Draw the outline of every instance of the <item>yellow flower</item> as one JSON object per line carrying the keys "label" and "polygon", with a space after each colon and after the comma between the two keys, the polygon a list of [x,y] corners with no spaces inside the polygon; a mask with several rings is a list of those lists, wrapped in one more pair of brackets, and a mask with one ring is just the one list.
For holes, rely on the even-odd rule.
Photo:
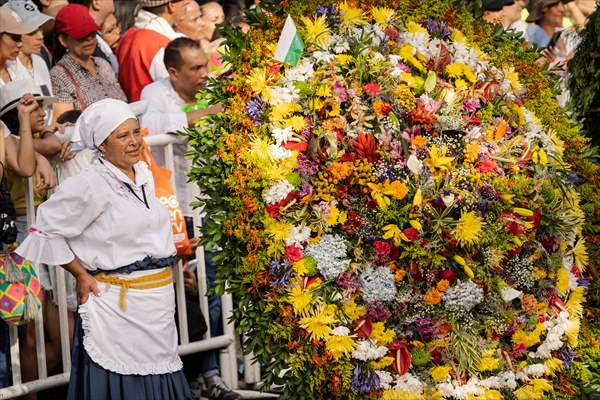
{"label": "yellow flower", "polygon": [[477,143],[467,143],[465,147],[465,161],[469,163],[473,163],[478,160],[478,156],[480,149],[480,145]]}
{"label": "yellow flower", "polygon": [[393,224],[388,224],[390,225],[386,225],[383,229],[384,233],[383,237],[384,239],[388,239],[392,238],[396,246],[399,246],[402,241],[402,240],[407,241],[408,241],[408,239],[404,233],[397,226]]}
{"label": "yellow flower", "polygon": [[511,87],[514,92],[520,92],[522,88],[521,83],[520,85],[518,73],[514,70],[514,66],[509,67],[511,68],[505,68],[504,71],[505,76],[511,83]]}
{"label": "yellow flower", "polygon": [[350,55],[346,54],[340,54],[336,55],[336,60],[339,66],[343,67],[346,66],[352,62],[354,58]]}
{"label": "yellow flower", "polygon": [[552,386],[548,380],[544,379],[531,379],[527,384],[516,390],[512,393],[517,397],[518,400],[538,400],[544,397],[545,392],[552,390]]}
{"label": "yellow flower", "polygon": [[571,317],[582,317],[583,311],[583,302],[585,298],[585,292],[583,286],[579,286],[573,290],[566,305],[568,310]]}
{"label": "yellow flower", "polygon": [[466,39],[463,33],[457,29],[454,29],[450,37],[454,42],[461,43],[466,43]]}
{"label": "yellow flower", "polygon": [[378,204],[381,209],[386,209],[391,202],[386,196],[390,196],[396,200],[400,200],[404,198],[408,192],[408,189],[405,184],[399,181],[394,181],[390,182],[388,178],[383,184],[368,183],[368,186],[371,190],[371,195],[373,199],[377,201]]}
{"label": "yellow flower", "polygon": [[564,367],[563,363],[561,359],[554,357],[550,357],[552,358],[547,359],[544,364],[546,368],[546,374],[550,376],[554,376],[555,372],[562,371]]}
{"label": "yellow flower", "polygon": [[308,269],[305,264],[304,259],[301,259],[293,264],[294,269],[296,273],[299,277],[303,277],[304,276],[308,273]]}
{"label": "yellow flower", "polygon": [[386,346],[394,340],[395,336],[395,330],[386,330],[384,322],[377,322],[372,324],[371,339],[375,340],[378,344],[382,346]]}
{"label": "yellow flower", "polygon": [[355,303],[355,299],[353,297],[351,300],[347,302],[344,306],[344,310],[343,310],[346,316],[350,319],[354,321],[360,318],[366,314],[366,310],[364,306],[359,306]]}
{"label": "yellow flower", "polygon": [[283,222],[278,221],[272,218],[267,216],[264,223],[266,233],[272,237],[274,241],[283,241],[288,236],[291,225]]}
{"label": "yellow flower", "polygon": [[327,25],[327,20],[326,15],[321,15],[323,16],[317,18],[313,21],[307,17],[303,17],[302,20],[305,28],[304,31],[304,38],[307,43],[312,43],[318,46],[322,47],[326,47],[329,45],[331,38],[331,33],[329,28]]}
{"label": "yellow flower", "polygon": [[589,259],[585,242],[585,238],[580,238],[573,249],[573,253],[575,264],[580,270],[580,271],[584,272],[589,263]]}
{"label": "yellow flower", "polygon": [[422,34],[426,36],[426,37],[429,36],[427,29],[416,23],[410,20],[406,26],[406,31],[410,33],[417,34]]}
{"label": "yellow flower", "polygon": [[266,68],[254,68],[248,77],[246,81],[255,95],[259,94],[266,98],[269,98],[270,88],[267,84]]}
{"label": "yellow flower", "polygon": [[578,346],[578,339],[580,328],[580,318],[569,318],[567,326],[565,330],[565,336],[570,347],[575,348]]}
{"label": "yellow flower", "polygon": [[445,366],[437,366],[430,369],[430,374],[432,378],[432,379],[435,383],[439,383],[445,381],[449,374],[451,370],[451,367]]}
{"label": "yellow flower", "polygon": [[562,267],[557,271],[556,288],[559,294],[563,294],[564,293],[568,290],[569,286],[569,274],[567,270],[563,267]]}
{"label": "yellow flower", "polygon": [[497,369],[499,365],[499,361],[497,358],[493,357],[482,357],[479,365],[479,369],[481,372],[488,371],[493,371]]}
{"label": "yellow flower", "polygon": [[331,206],[330,209],[329,215],[326,221],[325,221],[328,226],[332,226],[337,224],[338,222],[338,218],[340,214],[340,212],[337,208],[336,206]]}
{"label": "yellow flower", "polygon": [[412,65],[419,70],[423,72],[426,70],[424,66],[416,57],[416,51],[410,44],[406,44],[401,47],[400,52],[400,56],[402,60]]}
{"label": "yellow flower", "polygon": [[372,361],[369,363],[369,367],[375,370],[380,370],[385,368],[389,366],[394,362],[394,358],[392,357],[386,356],[376,361]]}
{"label": "yellow flower", "polygon": [[308,332],[311,340],[316,339],[324,339],[330,336],[333,331],[330,325],[336,323],[335,312],[336,307],[333,305],[328,305],[321,303],[315,306],[313,310],[300,320],[300,326]]}
{"label": "yellow flower", "polygon": [[285,127],[291,127],[295,132],[299,132],[303,130],[305,128],[306,124],[305,118],[299,115],[295,115],[287,119],[284,123]]}
{"label": "yellow flower", "polygon": [[422,205],[422,194],[421,189],[417,189],[417,190],[413,199],[413,206],[418,206]]}
{"label": "yellow flower", "polygon": [[296,315],[302,315],[306,311],[308,306],[311,302],[313,298],[311,291],[303,289],[299,281],[292,288],[288,290],[288,297],[287,301],[292,305],[293,310]]}
{"label": "yellow flower", "polygon": [[347,28],[351,28],[355,26],[359,26],[367,24],[367,21],[364,14],[359,8],[352,7],[345,2],[339,6],[341,14],[341,23],[343,27]]}
{"label": "yellow flower", "polygon": [[453,157],[445,157],[448,149],[444,146],[441,150],[438,150],[437,145],[434,144],[429,150],[429,157],[426,161],[426,163],[431,169],[433,173],[437,170],[447,170],[449,165],[451,164],[454,159]]}
{"label": "yellow flower", "polygon": [[464,212],[462,213],[455,230],[454,235],[457,241],[463,246],[467,245],[476,244],[479,240],[479,236],[482,231],[482,225],[481,221],[474,212],[470,211],[468,212]]}
{"label": "yellow flower", "polygon": [[300,111],[303,109],[299,104],[293,103],[281,103],[274,106],[271,111],[271,120],[275,123],[281,123],[287,116],[289,114],[293,112]]}
{"label": "yellow flower", "polygon": [[484,393],[480,395],[473,395],[469,394],[465,399],[466,400],[501,400],[503,399],[503,395],[498,391],[497,390],[485,389]]}
{"label": "yellow flower", "polygon": [[356,345],[354,340],[351,336],[345,335],[330,335],[326,340],[326,347],[332,354],[335,359],[350,355],[354,350]]}
{"label": "yellow flower", "polygon": [[371,12],[376,23],[377,24],[384,29],[388,27],[391,21],[393,20],[395,12],[391,8],[377,7],[373,7]]}

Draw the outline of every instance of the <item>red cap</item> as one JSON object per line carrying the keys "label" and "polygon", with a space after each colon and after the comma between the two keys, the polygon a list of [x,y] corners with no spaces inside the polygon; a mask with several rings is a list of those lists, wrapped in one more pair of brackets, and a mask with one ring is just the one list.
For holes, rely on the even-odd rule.
{"label": "red cap", "polygon": [[101,29],[96,23],[90,15],[87,7],[79,4],[69,4],[61,9],[56,16],[55,21],[55,28],[57,33],[63,33],[77,40],[79,40]]}

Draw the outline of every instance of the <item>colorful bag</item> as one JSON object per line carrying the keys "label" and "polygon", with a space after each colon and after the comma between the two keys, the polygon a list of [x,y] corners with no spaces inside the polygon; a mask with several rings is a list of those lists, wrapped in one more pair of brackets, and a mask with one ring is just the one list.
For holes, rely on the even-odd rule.
{"label": "colorful bag", "polygon": [[[155,195],[159,200],[168,210],[171,217],[173,238],[179,255],[188,255],[192,253],[186,227],[185,219],[170,180],[171,172],[167,169],[159,165],[155,160],[147,143],[144,140],[141,158],[147,165],[153,176],[155,188]],[[148,132],[147,129],[142,129],[142,136],[146,136]]]}
{"label": "colorful bag", "polygon": [[0,316],[7,324],[14,325],[19,325],[24,324],[34,319],[41,307],[41,286],[34,268],[32,262],[21,257],[17,253],[8,252],[6,253],[0,253]]}

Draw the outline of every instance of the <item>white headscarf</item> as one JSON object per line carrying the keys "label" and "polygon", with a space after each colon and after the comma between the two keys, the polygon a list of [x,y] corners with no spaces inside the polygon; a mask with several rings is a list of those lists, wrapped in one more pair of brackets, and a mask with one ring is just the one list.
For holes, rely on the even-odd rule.
{"label": "white headscarf", "polygon": [[127,120],[136,117],[130,108],[128,104],[123,101],[109,98],[101,100],[92,104],[87,108],[83,112],[79,117],[74,128],[72,142],[81,141],[84,147],[93,150],[95,154],[94,159],[99,156],[99,147],[118,126]]}

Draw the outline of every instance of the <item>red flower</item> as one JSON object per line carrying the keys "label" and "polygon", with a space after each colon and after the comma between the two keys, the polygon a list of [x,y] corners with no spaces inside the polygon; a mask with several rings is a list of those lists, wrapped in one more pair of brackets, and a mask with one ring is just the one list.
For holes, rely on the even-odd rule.
{"label": "red flower", "polygon": [[370,320],[366,317],[363,317],[355,321],[353,321],[353,327],[354,331],[358,337],[368,337],[371,335],[372,329],[372,324]]}
{"label": "red flower", "polygon": [[399,32],[395,29],[391,27],[389,27],[385,29],[385,33],[387,34],[391,41],[395,41],[397,40],[399,36]]}
{"label": "red flower", "polygon": [[481,172],[485,173],[487,172],[491,172],[495,171],[498,167],[495,161],[491,159],[487,158],[484,160],[480,161],[477,165],[477,169]]}
{"label": "red flower", "polygon": [[409,241],[413,242],[417,239],[418,235],[418,231],[416,228],[412,227],[406,229],[404,229],[403,232],[405,236],[409,239]]}
{"label": "red flower", "polygon": [[280,71],[280,65],[276,64],[270,64],[268,68],[268,73],[269,75],[278,74]]}
{"label": "red flower", "polygon": [[288,246],[287,245],[285,254],[289,262],[293,263],[299,261],[303,258],[302,249],[296,246]]}
{"label": "red flower", "polygon": [[308,143],[307,143],[303,141],[298,142],[294,141],[289,141],[284,143],[283,143],[282,147],[289,150],[296,150],[300,152],[305,152],[308,148]]}
{"label": "red flower", "polygon": [[364,84],[363,88],[366,94],[372,97],[373,97],[377,96],[380,92],[380,88],[378,84],[374,82],[370,82],[372,83]]}
{"label": "red flower", "polygon": [[441,364],[444,363],[443,354],[443,352],[438,348],[434,348],[429,351],[429,355],[432,357],[433,362],[437,364]]}
{"label": "red flower", "polygon": [[457,274],[453,271],[449,269],[446,269],[441,272],[440,277],[448,281],[452,284],[456,279],[457,278]]}
{"label": "red flower", "polygon": [[271,217],[276,219],[280,216],[280,212],[279,211],[280,207],[276,204],[269,204],[268,206],[267,204],[266,210]]}
{"label": "red flower", "polygon": [[379,241],[375,241],[374,245],[373,245],[377,254],[381,256],[385,256],[389,254],[391,250],[391,248],[390,244],[386,241],[382,241],[378,240]]}
{"label": "red flower", "polygon": [[392,368],[400,375],[404,375],[409,369],[412,361],[410,353],[405,342],[404,341],[396,340],[389,347],[391,351],[389,355],[394,358],[394,363],[393,361]]}
{"label": "red flower", "polygon": [[353,162],[355,159],[356,158],[354,154],[350,153],[344,153],[340,158],[341,161],[344,162]]}

